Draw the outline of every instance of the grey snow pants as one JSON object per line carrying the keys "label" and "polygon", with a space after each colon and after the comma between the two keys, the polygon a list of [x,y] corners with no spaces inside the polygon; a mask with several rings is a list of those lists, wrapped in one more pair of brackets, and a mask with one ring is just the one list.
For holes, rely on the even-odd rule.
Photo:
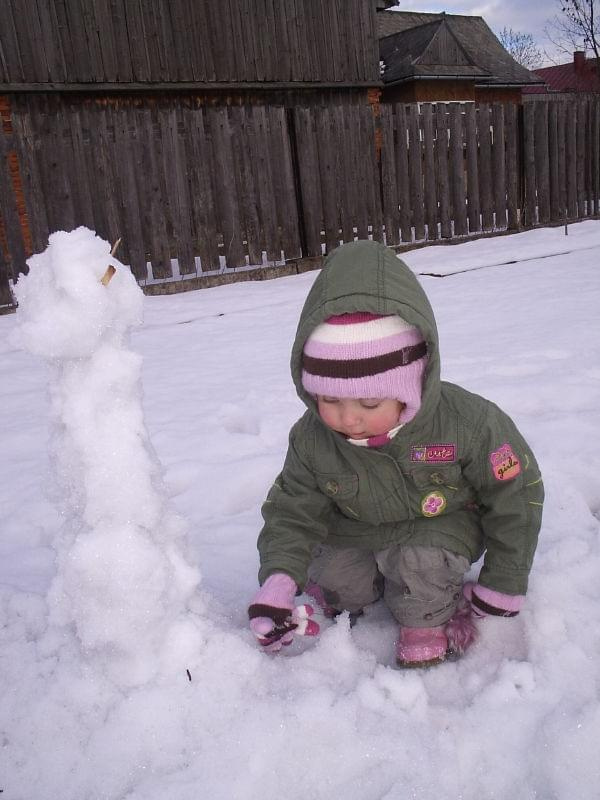
{"label": "grey snow pants", "polygon": [[445,624],[454,614],[461,595],[463,577],[470,567],[470,559],[443,548],[412,546],[394,546],[377,551],[354,548],[337,548],[320,544],[315,550],[308,572],[308,578],[322,588],[327,602],[336,609],[354,612],[382,598],[400,624],[407,627],[433,627]]}

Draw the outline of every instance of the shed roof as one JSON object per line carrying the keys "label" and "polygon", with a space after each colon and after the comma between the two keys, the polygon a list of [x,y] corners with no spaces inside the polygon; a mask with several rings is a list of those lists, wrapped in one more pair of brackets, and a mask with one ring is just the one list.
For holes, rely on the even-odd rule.
{"label": "shed roof", "polygon": [[543,80],[516,62],[507,52],[481,17],[456,15],[391,11],[381,11],[377,16],[380,56],[387,66],[382,78],[385,84],[399,83],[408,80],[427,77],[432,79],[452,77],[456,79],[474,80],[477,84],[521,86],[540,84]]}

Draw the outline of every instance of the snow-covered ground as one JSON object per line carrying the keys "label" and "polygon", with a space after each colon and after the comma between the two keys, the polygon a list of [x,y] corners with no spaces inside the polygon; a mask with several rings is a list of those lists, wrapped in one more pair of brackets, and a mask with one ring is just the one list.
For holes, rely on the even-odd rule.
{"label": "snow-covered ground", "polygon": [[[436,311],[440,332],[443,377],[494,400],[511,415],[532,446],[544,474],[547,496],[544,521],[525,610],[514,620],[485,620],[480,639],[462,660],[425,671],[400,671],[393,667],[394,624],[382,604],[374,606],[351,632],[346,617],[323,625],[318,639],[298,641],[276,658],[260,653],[246,623],[246,605],[255,590],[260,504],[283,459],[290,425],[303,412],[288,372],[289,352],[299,312],[315,274],[143,299],[144,323],[130,336],[135,378],[135,353],[141,354],[144,420],[133,446],[149,456],[137,467],[153,478],[150,490],[133,468],[107,491],[97,459],[122,445],[93,440],[108,429],[91,414],[82,435],[92,462],[79,467],[64,454],[70,420],[57,415],[56,397],[68,398],[68,376],[59,367],[16,347],[14,337],[22,312],[0,318],[0,623],[0,789],[5,800],[258,800],[265,798],[371,800],[597,800],[600,782],[600,221],[562,227],[411,251],[403,257],[419,275]],[[113,636],[117,598],[109,591],[129,581],[129,592],[171,621],[173,601],[140,574],[108,575],[106,568],[70,563],[77,526],[101,530],[90,518],[90,504],[105,511],[114,492],[121,513],[134,517],[152,501],[162,512],[138,523],[149,539],[130,538],[117,566],[147,558],[148,541],[161,539],[157,518],[188,530],[191,566],[198,566],[202,577],[183,620],[156,635],[163,644],[145,678],[128,674],[129,663],[115,661]],[[134,404],[143,400],[134,380],[111,409],[113,426],[126,432]],[[57,619],[57,563],[77,577]],[[81,504],[56,491],[57,473],[86,495]],[[100,539],[96,553],[106,565],[114,539]],[[97,638],[85,639],[78,610],[83,608]],[[130,633],[132,650],[148,632],[134,621]],[[86,402],[106,386],[89,382]],[[156,479],[154,450],[163,467],[163,482]]]}

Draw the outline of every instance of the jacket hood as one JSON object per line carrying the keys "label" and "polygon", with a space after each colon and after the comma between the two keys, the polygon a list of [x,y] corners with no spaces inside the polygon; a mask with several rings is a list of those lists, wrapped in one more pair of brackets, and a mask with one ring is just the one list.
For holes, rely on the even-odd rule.
{"label": "jacket hood", "polygon": [[317,412],[314,398],[305,391],[302,385],[302,352],[306,340],[315,327],[331,316],[360,311],[383,315],[396,314],[420,329],[427,344],[428,352],[428,365],[425,373],[420,410],[407,427],[423,422],[436,410],[440,395],[440,363],[437,327],[430,303],[418,280],[408,267],[391,249],[372,241],[358,241],[345,244],[334,250],[326,259],[323,267],[310,290],[301,313],[291,356],[291,371],[298,395],[312,412]]}

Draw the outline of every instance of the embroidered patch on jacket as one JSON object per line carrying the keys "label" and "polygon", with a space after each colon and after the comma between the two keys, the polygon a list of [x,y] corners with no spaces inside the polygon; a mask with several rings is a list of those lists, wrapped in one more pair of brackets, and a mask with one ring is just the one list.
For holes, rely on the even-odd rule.
{"label": "embroidered patch on jacket", "polygon": [[446,507],[447,503],[446,499],[442,493],[438,491],[434,491],[424,497],[421,502],[421,509],[423,516],[430,517],[436,516],[442,513]]}
{"label": "embroidered patch on jacket", "polygon": [[431,444],[433,445],[417,446],[411,447],[411,461],[423,463],[443,463],[456,461],[456,448],[455,444]]}
{"label": "embroidered patch on jacket", "polygon": [[489,457],[495,479],[502,481],[513,479],[521,472],[521,464],[509,443],[504,443],[501,447],[491,453]]}

